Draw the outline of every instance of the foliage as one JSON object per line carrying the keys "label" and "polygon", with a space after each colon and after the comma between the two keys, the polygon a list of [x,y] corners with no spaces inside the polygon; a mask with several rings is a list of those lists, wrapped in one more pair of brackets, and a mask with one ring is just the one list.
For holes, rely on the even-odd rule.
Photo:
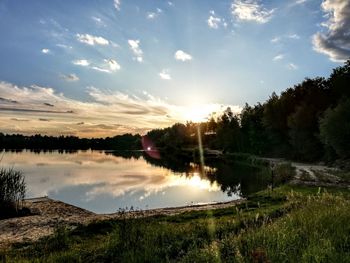
{"label": "foliage", "polygon": [[141,136],[137,134],[136,135],[128,134],[118,135],[113,137],[101,138],[94,138],[90,139],[84,138],[80,138],[73,136],[60,136],[58,137],[42,135],[25,136],[19,134],[7,135],[0,133],[0,149],[49,149],[51,150],[55,149],[74,150],[98,149],[111,150],[139,150],[141,147]]}
{"label": "foliage", "polygon": [[291,163],[281,163],[272,168],[273,176],[274,174],[273,180],[273,184],[276,185],[280,185],[288,182],[295,177],[295,167],[292,166]]}
{"label": "foliage", "polygon": [[350,99],[341,101],[334,109],[328,109],[325,113],[325,115],[320,121],[321,138],[325,144],[333,148],[338,155],[343,158],[350,158]]}
{"label": "foliage", "polygon": [[26,186],[23,174],[19,171],[13,170],[12,168],[8,169],[1,168],[0,171],[0,218],[12,216],[17,214],[17,213],[21,208],[22,203],[25,196]]}

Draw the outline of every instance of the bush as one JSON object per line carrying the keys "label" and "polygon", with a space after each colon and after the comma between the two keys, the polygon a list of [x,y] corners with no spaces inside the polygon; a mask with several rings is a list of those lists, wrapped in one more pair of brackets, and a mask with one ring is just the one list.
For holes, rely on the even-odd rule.
{"label": "bush", "polygon": [[18,214],[19,210],[22,208],[22,204],[25,197],[26,187],[23,174],[19,171],[16,171],[12,169],[7,169],[1,168],[0,171],[0,218],[4,218]]}
{"label": "bush", "polygon": [[295,175],[295,168],[290,164],[292,163],[280,163],[275,166],[272,171],[274,177],[273,179],[273,183],[274,185],[278,185],[286,183],[293,179],[293,178]]}

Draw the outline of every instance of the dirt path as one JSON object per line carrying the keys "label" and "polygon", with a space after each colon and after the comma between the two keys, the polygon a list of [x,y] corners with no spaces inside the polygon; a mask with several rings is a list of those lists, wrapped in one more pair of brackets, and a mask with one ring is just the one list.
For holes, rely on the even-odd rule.
{"label": "dirt path", "polygon": [[[8,247],[13,243],[30,241],[35,241],[43,237],[50,235],[54,232],[55,228],[62,225],[71,228],[73,228],[81,224],[86,225],[92,222],[110,219],[116,219],[121,217],[121,213],[107,214],[96,214],[87,210],[55,200],[45,197],[40,198],[30,199],[25,201],[25,206],[29,208],[35,215],[23,217],[0,220],[0,248]],[[198,211],[203,210],[224,208],[233,206],[244,201],[246,201],[243,199],[227,202],[202,205],[187,206],[170,208],[164,208],[148,210],[130,211],[123,214],[123,215],[131,218],[152,216],[159,215],[173,215],[191,211]]]}
{"label": "dirt path", "polygon": [[292,166],[296,168],[296,173],[294,178],[291,182],[291,184],[307,185],[325,187],[330,186],[341,187],[350,189],[350,182],[345,182],[339,177],[333,174],[338,169],[330,167],[324,165],[310,164],[295,162],[291,162],[283,159],[273,158],[260,158],[266,160],[275,165],[281,163],[290,162]]}

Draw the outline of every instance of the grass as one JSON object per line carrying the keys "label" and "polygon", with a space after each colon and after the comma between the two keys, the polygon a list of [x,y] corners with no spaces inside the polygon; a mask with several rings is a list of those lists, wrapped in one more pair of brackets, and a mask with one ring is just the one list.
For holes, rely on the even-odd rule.
{"label": "grass", "polygon": [[26,185],[24,181],[24,177],[22,173],[11,168],[7,169],[1,168],[0,171],[0,219],[21,215],[27,211],[22,210],[22,203],[25,196],[26,189]]}
{"label": "grass", "polygon": [[57,229],[54,235],[34,243],[18,244],[11,249],[3,252],[3,256],[9,262],[298,262],[349,262],[350,258],[350,192],[345,189],[341,190],[333,188],[325,190],[314,187],[297,187],[284,185],[273,190],[266,190],[250,196],[246,202],[230,208],[204,211],[194,211],[174,216],[157,216],[149,218],[130,219],[124,218],[113,220],[93,223],[87,226],[82,226],[72,231],[63,228]]}

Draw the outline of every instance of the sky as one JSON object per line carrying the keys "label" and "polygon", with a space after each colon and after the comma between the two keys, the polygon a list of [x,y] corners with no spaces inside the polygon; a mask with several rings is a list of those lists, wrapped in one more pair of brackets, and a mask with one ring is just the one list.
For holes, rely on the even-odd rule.
{"label": "sky", "polygon": [[169,126],[176,122],[201,121],[211,112],[219,112],[229,106],[238,114],[246,102],[252,105],[267,100],[272,92],[280,92],[302,81],[305,77],[328,76],[333,68],[339,66],[350,57],[350,0],[222,0],[218,1],[210,0],[75,0],[69,1],[49,0],[0,0],[0,132],[7,133],[62,135],[74,135],[82,137],[107,137],[128,132],[142,134],[151,129]]}

